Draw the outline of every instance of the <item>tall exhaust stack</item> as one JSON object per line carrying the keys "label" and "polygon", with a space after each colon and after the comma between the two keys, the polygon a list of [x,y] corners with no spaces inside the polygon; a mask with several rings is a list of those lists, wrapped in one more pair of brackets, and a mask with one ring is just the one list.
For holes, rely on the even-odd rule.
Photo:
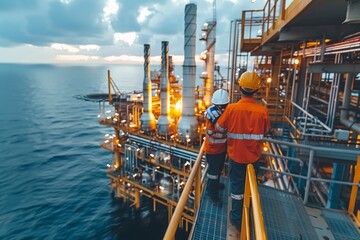
{"label": "tall exhaust stack", "polygon": [[207,22],[207,27],[206,32],[207,36],[206,41],[206,51],[207,49],[206,66],[207,78],[205,79],[204,100],[206,106],[210,106],[212,104],[211,101],[213,93],[214,83],[214,76],[215,54],[216,32],[216,21],[215,19]]}
{"label": "tall exhaust stack", "polygon": [[144,103],[143,105],[144,111],[141,116],[140,120],[141,124],[141,129],[146,132],[148,132],[152,131],[156,129],[156,123],[155,118],[152,112],[152,85],[150,77],[150,45],[148,44],[144,44],[144,70],[143,91]]}
{"label": "tall exhaust stack", "polygon": [[169,72],[168,63],[168,52],[169,50],[168,45],[168,41],[162,41],[162,47],[161,70],[161,74],[162,74],[161,78],[160,87],[161,109],[161,114],[158,120],[157,125],[157,130],[159,135],[163,136],[167,136],[173,134],[172,131],[172,121],[169,115],[170,108],[169,85],[169,77],[168,70]]}
{"label": "tall exhaust stack", "polygon": [[185,13],[184,46],[184,58],[183,71],[182,108],[182,115],[179,121],[178,126],[178,138],[185,141],[193,141],[198,138],[198,124],[197,120],[195,116],[195,78],[196,74],[195,53],[196,20],[196,16],[197,8],[196,4],[190,3],[185,6]]}

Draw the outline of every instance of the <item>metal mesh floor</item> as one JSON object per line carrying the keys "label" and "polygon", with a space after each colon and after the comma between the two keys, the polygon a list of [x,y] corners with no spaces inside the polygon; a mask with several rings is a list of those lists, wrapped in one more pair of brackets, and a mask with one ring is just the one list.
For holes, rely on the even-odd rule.
{"label": "metal mesh floor", "polygon": [[227,222],[227,210],[228,200],[229,182],[227,178],[221,181],[225,184],[225,189],[221,193],[221,198],[223,202],[222,207],[217,207],[212,204],[207,194],[207,182],[205,187],[205,191],[202,196],[200,206],[199,212],[196,220],[192,237],[193,240],[203,239],[210,240],[226,240]]}
{"label": "metal mesh floor", "polygon": [[331,231],[335,238],[336,239],[358,240],[360,239],[360,234],[359,230],[354,227],[354,224],[347,213],[329,209],[324,209],[321,211]]}
{"label": "metal mesh floor", "polygon": [[268,239],[284,240],[297,239],[307,239],[312,240],[318,238],[311,224],[302,202],[301,198],[295,195],[279,190],[265,186],[259,184],[259,191],[267,236]]}
{"label": "metal mesh floor", "polygon": [[[312,223],[300,197],[293,194],[263,185],[258,185],[267,237],[267,239],[284,240],[293,240],[333,239],[331,238],[324,238],[318,235],[314,228],[317,228]],[[226,178],[221,181],[225,183],[225,188],[221,195],[223,203],[222,207],[217,207],[212,204],[207,194],[206,189],[201,199],[199,212],[193,229],[192,238],[194,240],[203,239],[212,240],[227,240],[227,212],[229,196],[229,179]],[[318,209],[321,216],[326,222],[327,228],[332,234],[334,239],[343,239],[356,240],[360,239],[360,230],[356,228],[349,216],[345,212],[329,209]]]}

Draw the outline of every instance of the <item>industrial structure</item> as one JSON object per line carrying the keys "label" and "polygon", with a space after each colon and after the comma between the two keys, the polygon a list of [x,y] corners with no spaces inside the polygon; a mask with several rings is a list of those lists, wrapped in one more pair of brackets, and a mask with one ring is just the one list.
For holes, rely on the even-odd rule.
{"label": "industrial structure", "polygon": [[[161,74],[152,76],[150,66],[150,45],[144,44],[144,69],[143,92],[128,94],[119,91],[109,71],[108,73],[109,93],[106,101],[100,101],[100,124],[114,128],[114,134],[106,135],[100,146],[112,152],[113,160],[107,170],[112,192],[139,209],[142,196],[152,199],[154,212],[159,204],[166,206],[168,210],[169,227],[164,239],[173,239],[178,226],[186,229],[192,239],[234,239],[238,238],[279,239],[360,239],[360,200],[358,192],[360,177],[360,152],[359,148],[360,118],[360,0],[267,0],[263,9],[242,11],[242,17],[231,22],[228,72],[225,84],[214,79],[215,66],[216,18],[206,23],[202,29],[203,33],[199,40],[206,41],[206,48],[201,57],[205,62],[205,70],[199,77],[195,73],[196,18],[197,6],[193,3],[185,5],[183,84],[174,75],[168,42],[162,42]],[[248,174],[249,188],[246,194],[244,211],[248,214],[251,196],[255,230],[251,231],[249,218],[244,226],[241,235],[227,224],[227,208],[208,210],[209,203],[206,196],[206,162],[203,156],[202,143],[205,136],[204,111],[210,104],[212,93],[217,88],[228,88],[232,102],[238,101],[240,97],[236,79],[246,70],[255,70],[262,79],[262,86],[256,100],[268,107],[272,124],[272,131],[264,141],[262,172],[256,178],[250,165]],[[211,235],[202,224],[203,218],[213,223]],[[195,87],[195,81],[197,77],[204,79],[202,90]],[[105,104],[107,100],[114,109],[110,112]],[[224,193],[224,203],[229,199]],[[227,179],[226,169],[223,178]]]}

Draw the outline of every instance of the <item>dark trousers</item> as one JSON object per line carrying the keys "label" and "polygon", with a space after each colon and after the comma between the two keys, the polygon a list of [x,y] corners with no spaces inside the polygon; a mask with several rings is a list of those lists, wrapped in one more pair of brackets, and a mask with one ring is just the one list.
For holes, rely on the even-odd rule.
{"label": "dark trousers", "polygon": [[226,152],[218,154],[206,154],[206,159],[209,167],[208,168],[207,176],[208,180],[208,193],[210,197],[217,198],[218,196],[219,191],[218,187],[220,182],[220,176],[224,165],[226,154]]}
{"label": "dark trousers", "polygon": [[[245,181],[247,164],[244,164],[238,163],[229,158],[230,168],[229,174],[230,178],[230,188],[232,204],[232,209],[230,213],[231,215],[232,220],[239,226],[241,226],[242,214],[244,199]],[[256,162],[252,164],[254,165],[255,173],[257,173],[260,166],[260,162]]]}

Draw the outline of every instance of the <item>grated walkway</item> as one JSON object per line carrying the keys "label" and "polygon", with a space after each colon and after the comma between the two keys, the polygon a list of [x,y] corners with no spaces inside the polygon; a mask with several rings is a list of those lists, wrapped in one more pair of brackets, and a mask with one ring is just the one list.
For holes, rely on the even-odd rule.
{"label": "grated walkway", "polygon": [[328,209],[321,209],[322,215],[325,219],[335,239],[360,240],[360,230],[354,226],[354,224],[347,212],[343,211]]}
{"label": "grated walkway", "polygon": [[[329,209],[312,208],[304,206],[300,196],[277,189],[262,185],[258,185],[267,237],[267,239],[282,240],[293,240],[335,239],[347,239],[354,240],[360,239],[360,230],[356,228],[354,223],[348,214],[344,211]],[[193,228],[191,239],[196,240],[202,239],[213,240],[225,240],[240,239],[239,234],[233,226],[228,222],[228,205],[231,206],[231,201],[229,195],[229,183],[228,178],[223,178],[222,181],[226,186],[222,195],[223,206],[219,208],[213,205],[207,195],[206,189],[201,199],[199,212]],[[255,239],[253,230],[251,233],[251,239]]]}
{"label": "grated walkway", "polygon": [[191,239],[196,240],[200,239],[213,240],[226,240],[227,222],[227,213],[228,195],[229,189],[228,178],[220,180],[225,184],[225,189],[221,193],[223,203],[222,207],[217,207],[212,204],[207,194],[207,181],[205,186],[205,190],[202,196],[198,215],[194,225],[192,237]]}
{"label": "grated walkway", "polygon": [[295,239],[310,240],[318,239],[304,207],[302,200],[299,196],[283,191],[262,185],[258,185],[260,196],[267,237],[268,239],[285,240]]}

